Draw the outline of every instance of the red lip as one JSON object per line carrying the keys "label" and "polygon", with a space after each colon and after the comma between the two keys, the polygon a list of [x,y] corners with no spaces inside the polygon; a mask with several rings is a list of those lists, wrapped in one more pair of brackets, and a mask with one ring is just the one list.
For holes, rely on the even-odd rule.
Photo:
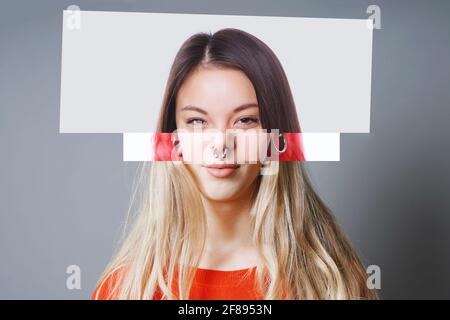
{"label": "red lip", "polygon": [[240,166],[235,164],[216,164],[214,165],[210,165],[204,166],[210,175],[211,175],[216,178],[225,178],[230,176],[234,174]]}

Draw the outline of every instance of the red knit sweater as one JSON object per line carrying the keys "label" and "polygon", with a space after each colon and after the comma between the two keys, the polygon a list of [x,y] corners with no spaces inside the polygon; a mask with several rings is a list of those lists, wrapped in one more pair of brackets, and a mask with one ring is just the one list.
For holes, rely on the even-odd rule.
{"label": "red knit sweater", "polygon": [[[190,300],[260,300],[263,298],[256,291],[255,286],[255,275],[256,267],[228,271],[207,269],[197,268],[193,283],[189,297]],[[110,274],[100,286],[95,288],[90,299],[103,300],[115,299],[115,297],[110,295],[110,291],[117,278],[117,271]],[[159,291],[154,295],[153,299],[157,300],[161,300],[162,296]],[[174,292],[178,293],[177,283],[178,282],[174,281]]]}

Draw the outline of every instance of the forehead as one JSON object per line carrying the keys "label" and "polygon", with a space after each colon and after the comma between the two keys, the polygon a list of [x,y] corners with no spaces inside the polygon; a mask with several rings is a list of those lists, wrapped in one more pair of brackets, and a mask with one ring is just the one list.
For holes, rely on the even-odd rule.
{"label": "forehead", "polygon": [[256,94],[253,85],[246,75],[242,71],[229,68],[220,68],[212,66],[206,67],[199,67],[191,73],[183,83],[177,95],[176,102],[177,109],[187,105],[194,105],[203,109],[212,111],[217,110],[232,109],[240,105],[247,103],[257,103]]}

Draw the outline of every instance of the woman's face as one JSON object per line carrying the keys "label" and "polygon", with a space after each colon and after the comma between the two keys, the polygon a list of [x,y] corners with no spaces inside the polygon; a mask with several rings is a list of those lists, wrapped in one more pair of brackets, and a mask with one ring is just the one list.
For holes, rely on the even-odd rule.
{"label": "woman's face", "polygon": [[[202,66],[196,69],[183,83],[176,98],[176,120],[177,130],[189,132],[200,129],[204,132],[214,131],[215,139],[207,144],[201,142],[200,149],[195,149],[197,153],[202,151],[201,162],[186,163],[187,168],[193,173],[202,193],[207,199],[219,201],[235,200],[247,196],[259,173],[260,167],[258,161],[254,164],[244,163],[240,164],[232,160],[233,155],[237,154],[236,150],[239,146],[235,139],[230,144],[229,137],[225,133],[227,129],[237,129],[243,131],[254,129],[262,129],[255,90],[251,82],[243,72],[232,69],[219,68],[211,66],[206,67]],[[225,146],[231,147],[224,158],[222,152]],[[183,146],[181,142],[181,152],[183,152]]]}

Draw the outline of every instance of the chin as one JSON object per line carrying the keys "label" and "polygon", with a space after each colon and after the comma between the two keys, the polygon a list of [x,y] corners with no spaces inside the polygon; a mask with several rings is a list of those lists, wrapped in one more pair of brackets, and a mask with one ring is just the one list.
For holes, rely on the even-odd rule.
{"label": "chin", "polygon": [[209,199],[219,201],[231,200],[239,196],[246,188],[245,181],[240,177],[228,178],[224,179],[220,179],[212,177],[207,174],[200,174],[199,176],[200,188],[204,196]]}
{"label": "chin", "polygon": [[212,184],[206,183],[202,189],[203,196],[208,199],[210,200],[217,201],[223,201],[232,200],[239,197],[240,192],[241,193],[242,189],[238,187],[232,186],[219,186]]}

